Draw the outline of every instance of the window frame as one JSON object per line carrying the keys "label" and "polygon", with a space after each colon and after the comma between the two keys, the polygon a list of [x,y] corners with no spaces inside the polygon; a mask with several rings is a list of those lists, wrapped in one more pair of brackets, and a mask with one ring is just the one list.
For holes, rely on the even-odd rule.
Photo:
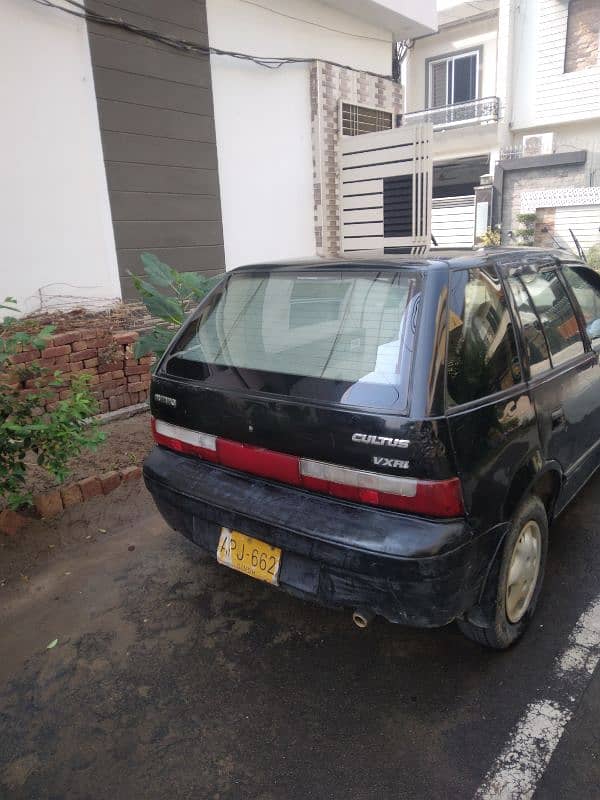
{"label": "window frame", "polygon": [[600,353],[600,338],[595,345],[593,340],[589,337],[587,330],[587,326],[581,305],[572,287],[563,272],[564,268],[587,270],[595,274],[600,283],[600,276],[588,265],[582,262],[572,261],[561,261],[559,270],[561,279],[571,300],[584,342],[585,352],[591,351],[596,353]]}
{"label": "window frame", "polygon": [[[392,107],[378,107],[363,103],[354,103],[340,98],[338,105],[338,123],[340,136],[348,138],[352,138],[370,133],[376,133],[388,131],[398,127],[397,116]],[[362,108],[367,110],[390,115],[391,123],[390,127],[379,130],[372,131],[358,132],[354,134],[344,132],[344,124],[343,111],[344,105],[351,106],[360,109]]]}
{"label": "window frame", "polygon": [[[504,276],[497,266],[493,265],[496,276],[503,290],[506,301],[506,307],[512,324],[514,345],[520,373],[520,379],[511,386],[462,403],[453,404],[449,403],[448,380],[448,363],[450,328],[447,320],[446,330],[444,376],[444,407],[446,416],[451,416],[477,408],[495,404],[516,394],[520,394],[526,389],[527,383],[524,368],[526,362],[529,370],[528,360],[524,363],[522,333],[519,317],[515,318],[513,306],[514,299],[511,292],[509,292]],[[464,267],[449,270],[448,277],[448,291],[450,295],[453,274],[460,272],[469,272],[475,269],[481,269],[483,265]],[[447,306],[447,314],[449,319],[451,307],[448,301]]]}
{"label": "window frame", "polygon": [[[596,352],[592,347],[585,327],[582,323],[582,313],[578,302],[573,296],[571,289],[562,273],[563,261],[552,264],[544,263],[533,267],[532,271],[539,275],[548,272],[555,272],[571,304],[577,323],[584,348],[583,352],[560,364],[555,364],[544,326],[540,319],[538,310],[525,283],[521,283],[529,298],[531,306],[540,324],[540,328],[545,340],[549,357],[549,367],[535,375],[531,376],[531,367],[522,322],[516,305],[516,301],[508,280],[509,276],[520,279],[523,273],[520,269],[513,270],[509,269],[501,278],[506,290],[514,323],[518,331],[518,344],[522,365],[525,369],[523,375],[528,385],[535,384],[557,375],[562,374],[589,358],[591,352]],[[586,266],[577,262],[568,262],[581,266]]]}
{"label": "window frame", "polygon": [[[473,55],[476,57],[476,67],[475,71],[476,79],[475,96],[471,100],[465,101],[460,101],[458,104],[473,102],[481,97],[483,45],[461,51],[448,53],[430,57],[425,60],[425,106],[426,110],[432,110],[435,108],[431,104],[433,95],[432,88],[432,71],[431,67],[436,63],[453,61],[462,57]],[[436,107],[441,108],[449,106],[456,105],[453,98],[451,102],[447,102],[442,106]],[[448,73],[446,76],[446,100],[448,97]],[[452,88],[452,97],[454,94],[454,85]]]}

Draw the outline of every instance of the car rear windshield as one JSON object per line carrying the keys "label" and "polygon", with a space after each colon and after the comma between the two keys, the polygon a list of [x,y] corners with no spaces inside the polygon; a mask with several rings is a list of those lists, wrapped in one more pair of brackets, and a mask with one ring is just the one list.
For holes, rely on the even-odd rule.
{"label": "car rear windshield", "polygon": [[418,272],[410,270],[334,270],[322,267],[309,272],[272,271],[243,272],[229,276],[194,316],[165,360],[163,368],[168,374],[201,382],[209,387],[268,393],[361,407],[392,408],[400,413],[405,410],[421,300],[422,277]]}

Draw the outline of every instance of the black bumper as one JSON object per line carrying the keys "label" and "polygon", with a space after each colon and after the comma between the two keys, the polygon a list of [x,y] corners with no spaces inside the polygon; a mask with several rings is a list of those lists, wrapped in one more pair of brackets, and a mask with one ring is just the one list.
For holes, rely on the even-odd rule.
{"label": "black bumper", "polygon": [[281,588],[293,594],[330,606],[369,609],[391,621],[423,627],[441,626],[460,616],[474,605],[503,531],[497,529],[475,536],[463,520],[433,521],[337,500],[248,476],[155,446],[144,465],[144,480],[167,524],[215,556],[222,525],[246,533],[283,549],[279,580]]}

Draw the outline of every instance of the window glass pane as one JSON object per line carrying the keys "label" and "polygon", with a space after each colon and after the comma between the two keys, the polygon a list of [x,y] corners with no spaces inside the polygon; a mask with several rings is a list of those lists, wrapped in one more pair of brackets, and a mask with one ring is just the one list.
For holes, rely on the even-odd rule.
{"label": "window glass pane", "polygon": [[593,343],[600,343],[600,276],[588,268],[578,267],[565,267],[563,273],[573,292],[581,308],[585,319],[588,336]]}
{"label": "window glass pane", "polygon": [[[335,271],[322,268],[317,272],[260,272],[232,275],[222,290],[188,327],[166,364],[167,372],[201,381],[211,386],[232,385],[249,369],[267,376],[261,385],[277,386],[277,393],[320,399],[332,397],[345,404],[406,408],[407,396],[421,295],[421,276],[411,271]],[[258,386],[256,376],[248,379]]]}
{"label": "window glass pane", "polygon": [[549,369],[551,365],[546,340],[539,320],[531,303],[529,296],[519,278],[510,278],[509,283],[515,302],[522,326],[527,349],[531,376],[537,375],[545,370]]}
{"label": "window glass pane", "polygon": [[455,405],[478,399],[510,387],[521,380],[520,369],[512,324],[502,286],[496,276],[484,269],[473,269],[451,273],[451,289],[447,370],[448,376],[448,405]]}
{"label": "window glass pane", "polygon": [[447,61],[441,61],[430,64],[430,72],[431,76],[430,89],[431,94],[430,99],[430,107],[436,108],[447,105]]}
{"label": "window glass pane", "polygon": [[584,347],[576,317],[572,305],[566,292],[555,271],[545,271],[534,275],[524,275],[522,279],[540,318],[550,350],[553,366],[559,365],[584,352]]}
{"label": "window glass pane", "polygon": [[477,55],[472,53],[471,55],[454,58],[453,94],[453,102],[456,103],[472,100],[476,98],[476,89]]}

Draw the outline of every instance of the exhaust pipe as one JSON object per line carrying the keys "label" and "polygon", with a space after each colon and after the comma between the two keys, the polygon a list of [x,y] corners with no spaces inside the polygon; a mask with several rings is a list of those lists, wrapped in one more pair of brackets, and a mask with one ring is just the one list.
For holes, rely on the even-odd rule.
{"label": "exhaust pipe", "polygon": [[358,628],[362,629],[366,629],[374,617],[375,616],[372,611],[360,609],[356,609],[352,615],[352,619],[354,623]]}

